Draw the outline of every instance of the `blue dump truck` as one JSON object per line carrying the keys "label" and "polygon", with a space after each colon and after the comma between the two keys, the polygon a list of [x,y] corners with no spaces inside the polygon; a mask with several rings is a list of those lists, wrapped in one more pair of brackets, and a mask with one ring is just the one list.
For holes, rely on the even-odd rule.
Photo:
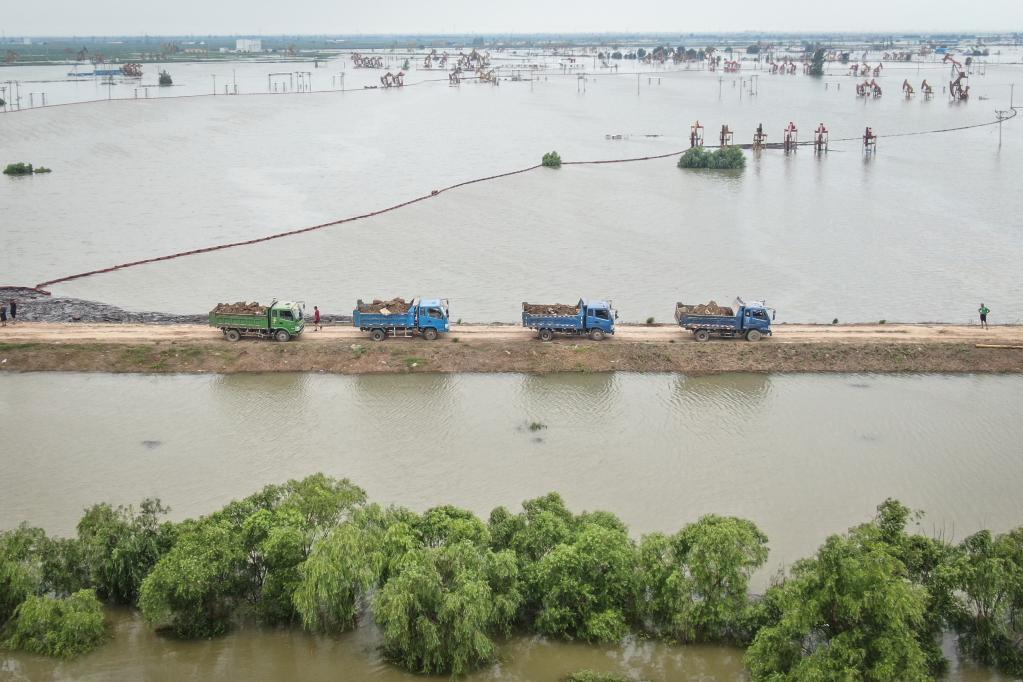
{"label": "blue dump truck", "polygon": [[771,335],[771,323],[775,311],[767,307],[764,302],[754,302],[746,303],[737,297],[735,304],[735,309],[719,306],[712,301],[708,304],[688,305],[678,301],[674,316],[681,327],[692,332],[696,341],[706,341],[713,335],[728,338],[743,337],[752,342],[759,341],[762,337]]}
{"label": "blue dump truck", "polygon": [[540,341],[551,341],[556,333],[579,336],[587,335],[594,340],[603,340],[606,335],[614,334],[614,324],[617,314],[610,301],[580,299],[575,306],[560,304],[533,304],[522,302],[522,322],[524,327],[537,330]]}
{"label": "blue dump truck", "polygon": [[419,335],[428,340],[435,340],[439,334],[449,332],[449,308],[447,299],[424,299],[414,298],[410,302],[398,297],[387,301],[375,300],[368,304],[359,299],[356,308],[353,312],[353,325],[361,330],[370,332],[373,340],[381,341],[390,336],[401,336],[408,337]]}

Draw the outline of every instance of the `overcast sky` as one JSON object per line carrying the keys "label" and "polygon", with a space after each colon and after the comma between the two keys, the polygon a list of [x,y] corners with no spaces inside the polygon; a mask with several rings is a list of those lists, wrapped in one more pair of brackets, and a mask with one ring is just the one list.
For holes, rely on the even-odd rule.
{"label": "overcast sky", "polygon": [[32,2],[0,1],[0,29],[6,36],[73,35],[135,35],[432,33],[619,32],[792,31],[916,32],[959,31],[1023,31],[1023,0],[979,0],[971,3],[958,0],[725,0],[644,0],[640,2],[597,0],[582,2],[539,0],[254,0],[167,0],[163,2],[114,0],[36,0]]}

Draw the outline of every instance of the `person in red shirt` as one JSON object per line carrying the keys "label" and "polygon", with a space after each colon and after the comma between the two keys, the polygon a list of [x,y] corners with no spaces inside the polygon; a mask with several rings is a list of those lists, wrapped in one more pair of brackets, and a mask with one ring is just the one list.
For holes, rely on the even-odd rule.
{"label": "person in red shirt", "polygon": [[313,319],[314,327],[314,331],[318,331],[322,329],[321,320],[321,315],[318,306],[314,306],[314,314]]}

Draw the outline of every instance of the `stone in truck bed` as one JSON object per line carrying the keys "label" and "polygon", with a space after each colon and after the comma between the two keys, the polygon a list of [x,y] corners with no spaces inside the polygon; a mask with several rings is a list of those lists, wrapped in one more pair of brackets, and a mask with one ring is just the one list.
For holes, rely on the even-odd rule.
{"label": "stone in truck bed", "polygon": [[523,303],[523,310],[527,313],[533,315],[579,315],[579,305],[553,304],[535,304]]}
{"label": "stone in truck bed", "polygon": [[360,300],[357,305],[359,312],[368,313],[401,314],[407,313],[411,306],[411,302],[407,302],[402,298],[398,297],[393,299],[387,300],[374,299],[371,303],[367,303]]}
{"label": "stone in truck bed", "polygon": [[265,315],[267,312],[267,307],[261,305],[257,302],[238,302],[234,303],[218,303],[212,312],[215,314],[236,315]]}
{"label": "stone in truck bed", "polygon": [[677,306],[677,311],[682,314],[699,315],[732,316],[735,314],[732,308],[718,305],[715,301],[711,300],[708,304],[687,305],[679,303]]}

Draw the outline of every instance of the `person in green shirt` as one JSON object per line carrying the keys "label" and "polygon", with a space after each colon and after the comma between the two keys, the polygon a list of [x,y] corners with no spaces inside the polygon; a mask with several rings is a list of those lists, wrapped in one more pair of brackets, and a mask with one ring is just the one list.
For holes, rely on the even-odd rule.
{"label": "person in green shirt", "polygon": [[982,302],[978,310],[980,318],[980,323],[983,328],[988,328],[987,317],[988,313],[990,313],[990,309]]}

